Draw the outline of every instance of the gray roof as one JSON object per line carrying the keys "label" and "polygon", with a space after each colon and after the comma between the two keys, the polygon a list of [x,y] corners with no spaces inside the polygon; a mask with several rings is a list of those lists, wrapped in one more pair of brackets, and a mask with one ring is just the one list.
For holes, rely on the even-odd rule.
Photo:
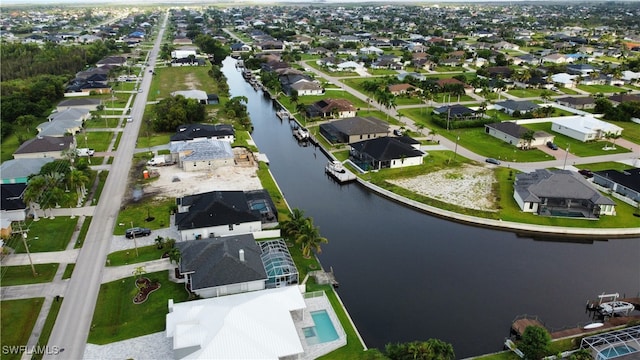
{"label": "gray roof", "polygon": [[534,110],[540,106],[530,101],[523,101],[507,100],[500,102],[496,103],[495,105],[514,111],[526,112]]}
{"label": "gray roof", "polygon": [[[531,130],[518,124],[514,122],[508,121],[503,122],[493,123],[489,124],[485,124],[486,127],[492,128],[509,135],[519,139],[521,138],[523,134]],[[534,131],[534,137],[537,138],[550,136],[551,135],[543,131]]]}
{"label": "gray roof", "polygon": [[49,116],[49,120],[51,121],[70,120],[77,121],[81,123],[87,116],[91,112],[87,109],[79,108],[71,108],[58,112],[54,113]]}
{"label": "gray roof", "polygon": [[24,142],[13,154],[23,154],[38,153],[56,151],[62,151],[66,150],[70,148],[74,138],[70,136],[58,137],[45,136],[31,139]]}
{"label": "gray roof", "polygon": [[[176,243],[181,252],[180,273],[194,272],[191,276],[193,290],[267,279],[267,275],[261,258],[262,252],[252,234],[245,234],[189,241]],[[240,250],[244,251],[244,261],[240,261]]]}
{"label": "gray roof", "polygon": [[64,107],[85,106],[98,105],[102,104],[100,99],[88,98],[70,98],[72,99],[65,100],[60,102],[57,106],[58,107]]}
{"label": "gray roof", "polygon": [[201,161],[220,159],[233,159],[234,155],[231,145],[228,141],[224,141],[212,139],[206,139],[206,140],[182,143],[172,143],[170,146],[170,152],[173,153],[190,152],[190,153],[181,157],[181,161],[194,161],[203,160]]}
{"label": "gray roof", "polygon": [[339,131],[348,135],[354,135],[380,133],[386,133],[389,131],[389,127],[387,123],[374,117],[356,117],[347,118],[330,122],[331,125]]}
{"label": "gray roof", "polygon": [[13,179],[27,177],[34,174],[38,174],[43,165],[44,165],[55,160],[52,158],[27,158],[23,159],[13,159],[3,162],[0,166],[0,174],[3,179]]}
{"label": "gray roof", "polygon": [[565,170],[560,170],[552,171],[545,169],[538,169],[533,172],[517,174],[514,187],[516,191],[524,201],[531,202],[539,202],[544,198],[558,198],[563,199],[586,200],[598,205],[615,205],[615,202],[599,193],[584,177],[576,172]]}
{"label": "gray roof", "polygon": [[74,133],[77,128],[81,127],[82,123],[74,120],[65,119],[61,120],[50,121],[42,123],[37,126],[39,136],[45,136],[62,137],[69,133]]}

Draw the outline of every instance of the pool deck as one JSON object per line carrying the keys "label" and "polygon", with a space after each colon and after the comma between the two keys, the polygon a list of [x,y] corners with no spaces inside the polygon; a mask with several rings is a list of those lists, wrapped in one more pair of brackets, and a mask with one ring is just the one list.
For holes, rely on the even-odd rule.
{"label": "pool deck", "polygon": [[[336,314],[327,297],[323,294],[323,296],[305,297],[306,309],[304,309],[302,317],[294,317],[294,323],[297,331],[300,338],[304,353],[300,355],[300,359],[315,359],[321,356],[329,353],[347,344],[346,334]],[[326,310],[338,335],[338,339],[323,343],[312,345],[307,344],[303,328],[315,326],[311,313],[320,310]]]}

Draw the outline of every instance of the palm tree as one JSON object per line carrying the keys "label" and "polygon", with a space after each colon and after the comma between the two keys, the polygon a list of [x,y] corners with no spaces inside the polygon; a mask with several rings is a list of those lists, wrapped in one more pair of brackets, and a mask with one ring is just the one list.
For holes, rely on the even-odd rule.
{"label": "palm tree", "polygon": [[134,277],[136,277],[136,280],[141,279],[143,275],[147,273],[145,267],[143,266],[138,266],[140,267],[136,267],[133,272]]}
{"label": "palm tree", "polygon": [[76,187],[77,201],[77,205],[80,206],[82,201],[83,196],[86,190],[85,185],[89,180],[88,176],[82,171],[73,169],[68,175],[67,181],[70,187]]}
{"label": "palm tree", "polygon": [[315,250],[316,253],[321,253],[321,244],[328,243],[328,239],[320,236],[319,228],[314,226],[312,218],[307,218],[300,229],[297,235],[296,239],[296,243],[301,245],[302,254],[304,258],[310,258],[312,250]]}
{"label": "palm tree", "polygon": [[289,220],[283,221],[281,225],[282,235],[287,239],[291,240],[295,240],[302,226],[306,220],[304,216],[304,211],[298,208],[294,208],[291,215]]}
{"label": "palm tree", "polygon": [[24,202],[28,204],[30,210],[34,217],[34,221],[40,220],[36,211],[36,204],[39,205],[42,198],[42,195],[46,186],[46,181],[43,175],[38,175],[31,178],[28,182],[23,198]]}
{"label": "palm tree", "polygon": [[542,100],[544,100],[545,105],[549,100],[551,100],[552,93],[548,90],[547,91],[546,89],[542,91],[540,96]]}
{"label": "palm tree", "polygon": [[176,264],[178,264],[181,258],[181,252],[179,248],[175,247],[172,247],[168,252],[168,256],[171,264],[172,263],[175,261]]}
{"label": "palm tree", "polygon": [[157,236],[154,241],[156,244],[157,249],[163,249],[165,241],[163,237],[159,236]]}
{"label": "palm tree", "polygon": [[535,140],[535,134],[534,130],[528,130],[521,135],[521,139],[525,141],[527,144],[526,149],[529,149],[531,146],[532,141]]}

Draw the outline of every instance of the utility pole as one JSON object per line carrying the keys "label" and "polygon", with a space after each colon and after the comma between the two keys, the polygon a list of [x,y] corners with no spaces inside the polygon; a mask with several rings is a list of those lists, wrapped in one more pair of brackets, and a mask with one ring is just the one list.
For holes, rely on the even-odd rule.
{"label": "utility pole", "polygon": [[563,166],[563,170],[565,170],[567,159],[570,148],[570,144],[569,143],[566,149],[564,161]]}
{"label": "utility pole", "polygon": [[[132,236],[134,243],[134,244],[136,255],[137,258],[139,254],[138,253],[137,243],[136,238],[135,231],[132,230]],[[133,221],[131,221],[131,227],[133,230]]]}
{"label": "utility pole", "polygon": [[461,137],[457,136],[455,144],[454,155],[454,161],[456,160],[457,152],[458,142],[460,138]]}
{"label": "utility pole", "polygon": [[15,233],[19,233],[22,238],[26,253],[27,253],[30,264],[32,271],[34,277],[38,276],[37,275],[31,256],[28,245],[26,239],[27,241],[28,234],[27,236],[28,229],[22,229],[22,225],[19,225],[20,229],[16,231],[15,232]]}

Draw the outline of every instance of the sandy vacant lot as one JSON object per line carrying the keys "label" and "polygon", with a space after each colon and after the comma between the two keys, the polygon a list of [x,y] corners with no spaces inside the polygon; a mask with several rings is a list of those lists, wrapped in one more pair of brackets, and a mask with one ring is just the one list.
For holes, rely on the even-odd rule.
{"label": "sandy vacant lot", "polygon": [[403,179],[394,180],[389,182],[425,196],[466,208],[489,211],[496,211],[495,207],[496,201],[492,193],[492,185],[495,180],[492,169],[476,166],[465,166],[461,168],[448,169],[416,177]]}

